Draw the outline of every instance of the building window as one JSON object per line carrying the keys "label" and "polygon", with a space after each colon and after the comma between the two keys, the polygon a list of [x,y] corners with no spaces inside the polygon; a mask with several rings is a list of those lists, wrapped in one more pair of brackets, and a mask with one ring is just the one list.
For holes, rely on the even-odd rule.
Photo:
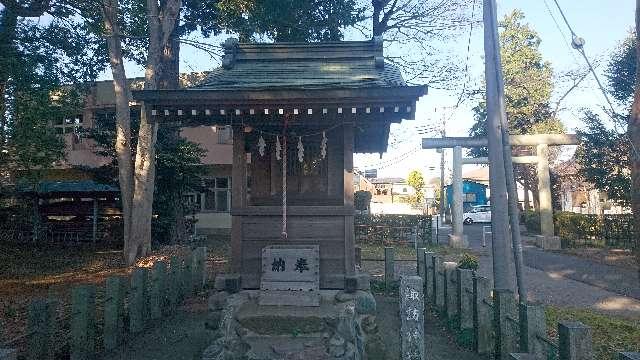
{"label": "building window", "polygon": [[60,135],[65,134],[78,133],[83,123],[83,118],[81,114],[77,116],[72,118],[56,119],[52,121],[52,125],[55,129],[55,132]]}
{"label": "building window", "polygon": [[197,213],[201,211],[201,203],[200,198],[201,198],[200,194],[190,193],[183,196],[183,202],[185,210],[185,213],[189,214],[193,214]]}
{"label": "building window", "polygon": [[231,143],[232,139],[232,128],[229,126],[223,126],[221,127],[217,127],[216,130],[218,136],[217,140],[218,144],[227,144]]}
{"label": "building window", "polygon": [[229,212],[230,206],[230,201],[231,197],[230,194],[231,189],[230,178],[226,177],[215,177],[217,178],[205,179],[205,188],[203,210],[208,211],[225,212]]}

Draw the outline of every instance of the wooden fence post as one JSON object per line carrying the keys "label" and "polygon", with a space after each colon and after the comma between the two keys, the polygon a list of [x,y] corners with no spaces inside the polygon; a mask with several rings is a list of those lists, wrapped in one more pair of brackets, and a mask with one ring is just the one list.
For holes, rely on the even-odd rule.
{"label": "wooden fence post", "polygon": [[140,332],[144,329],[147,312],[146,306],[147,296],[147,268],[135,268],[132,274],[131,281],[131,288],[129,300],[129,326],[130,332],[134,334]]}
{"label": "wooden fence post", "polygon": [[96,351],[96,309],[95,305],[96,287],[93,285],[83,285],[75,287],[72,291],[71,320],[70,356],[71,360],[84,360],[93,358]]}
{"label": "wooden fence post", "polygon": [[457,294],[456,275],[457,263],[453,262],[444,262],[444,278],[445,310],[446,316],[450,325],[452,329],[456,327],[456,323],[458,322],[457,305]]}
{"label": "wooden fence post", "polygon": [[473,308],[474,346],[475,351],[480,354],[491,354],[494,350],[494,345],[493,341],[494,337],[493,322],[493,303],[491,293],[491,287],[489,279],[474,274],[473,281]]}
{"label": "wooden fence post", "polygon": [[425,252],[424,256],[425,258],[425,303],[435,304],[434,297],[433,298],[434,292],[434,275],[433,258],[436,254],[433,252]]}
{"label": "wooden fence post", "polygon": [[201,291],[205,287],[207,280],[207,270],[206,266],[207,254],[207,247],[198,247],[194,252],[194,285],[197,292]]}
{"label": "wooden fence post", "polygon": [[544,344],[540,338],[547,338],[544,307],[540,305],[536,305],[520,304],[519,308],[520,332],[520,351],[523,353],[527,353],[532,354],[540,358],[544,357],[546,353]]}
{"label": "wooden fence post", "polygon": [[385,247],[384,251],[385,269],[385,287],[388,291],[391,285],[395,280],[395,249],[392,247]]}
{"label": "wooden fence post", "polygon": [[434,286],[434,302],[438,311],[444,311],[445,301],[445,285],[444,278],[445,280],[443,262],[442,256],[437,255],[433,257],[434,277],[435,277]]}
{"label": "wooden fence post", "polygon": [[563,321],[558,324],[558,332],[559,360],[589,360],[593,359],[591,328],[577,321]]}
{"label": "wooden fence post", "polygon": [[29,306],[27,328],[28,339],[27,352],[27,359],[32,360],[49,360],[54,358],[55,352],[55,347],[52,341],[52,338],[55,332],[55,325],[57,309],[57,302],[50,299],[39,299],[31,302]]}
{"label": "wooden fence post", "polygon": [[425,257],[424,255],[426,251],[426,248],[422,247],[418,248],[417,247],[416,258],[416,263],[417,275],[423,279],[424,282],[425,276]]}
{"label": "wooden fence post", "polygon": [[473,271],[466,269],[457,269],[457,312],[459,315],[459,330],[473,329]]}
{"label": "wooden fence post", "polygon": [[494,322],[496,350],[497,358],[504,359],[509,359],[509,354],[517,352],[519,326],[518,328],[517,310],[515,297],[513,292],[509,290],[494,290]]}
{"label": "wooden fence post", "polygon": [[192,297],[194,290],[194,283],[193,260],[193,256],[194,256],[193,252],[189,252],[184,258],[183,262],[182,283],[182,289],[183,299],[186,299]]}
{"label": "wooden fence post", "polygon": [[126,295],[126,288],[124,279],[121,277],[109,277],[106,281],[104,308],[104,318],[103,339],[104,347],[107,352],[116,349],[123,342],[124,322],[124,302]]}
{"label": "wooden fence post", "polygon": [[167,293],[168,301],[168,313],[170,314],[174,313],[178,305],[179,299],[180,268],[180,263],[176,255],[170,258],[170,265],[168,277],[168,289]]}
{"label": "wooden fence post", "polygon": [[149,290],[149,307],[150,319],[155,320],[160,319],[162,316],[166,301],[165,302],[166,292],[166,263],[159,261],[153,265]]}

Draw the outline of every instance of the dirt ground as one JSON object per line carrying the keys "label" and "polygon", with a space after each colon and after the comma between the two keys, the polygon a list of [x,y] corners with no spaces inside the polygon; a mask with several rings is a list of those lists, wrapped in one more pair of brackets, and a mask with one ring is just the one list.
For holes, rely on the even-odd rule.
{"label": "dirt ground", "polygon": [[[103,285],[109,276],[128,276],[134,268],[125,266],[120,250],[114,246],[109,246],[44,244],[36,246],[31,244],[0,244],[0,346],[16,347],[23,352],[26,347],[26,327],[28,306],[32,300],[39,298],[53,298],[59,301],[57,326],[58,352],[63,355],[68,352],[67,340],[68,336],[71,288],[81,284],[97,284],[96,302],[97,306],[97,326],[101,326],[101,309],[104,296]],[[187,254],[190,248],[205,245],[208,249],[207,270],[211,279],[215,273],[226,269],[228,252],[228,238],[209,239],[206,243],[184,245],[162,246],[154,250],[151,255],[139,260],[135,266],[150,267],[157,261],[167,260],[174,255],[181,256]]]}
{"label": "dirt ground", "polygon": [[[425,317],[425,352],[427,360],[478,360],[482,359],[478,355],[459,347],[449,335],[449,331],[441,324],[440,320],[433,316],[428,310]],[[383,338],[387,352],[386,359],[391,360],[396,360],[400,358],[401,346],[399,308],[398,300],[396,297],[376,296],[377,308],[377,322]]]}
{"label": "dirt ground", "polygon": [[201,297],[192,300],[178,309],[177,313],[173,318],[163,319],[156,324],[149,325],[144,333],[113,353],[104,355],[101,360],[127,360],[131,359],[142,360],[191,360],[201,359],[203,352],[212,341],[213,337],[212,331],[204,329],[207,316],[207,297]]}

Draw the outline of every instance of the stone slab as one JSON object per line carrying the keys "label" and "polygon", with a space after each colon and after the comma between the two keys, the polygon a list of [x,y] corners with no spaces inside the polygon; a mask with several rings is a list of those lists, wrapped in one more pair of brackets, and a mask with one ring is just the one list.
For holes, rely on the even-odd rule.
{"label": "stone slab", "polygon": [[540,360],[536,356],[532,354],[522,353],[511,353],[509,359],[514,360]]}
{"label": "stone slab", "polygon": [[299,306],[303,307],[307,306],[312,307],[320,306],[320,295],[318,291],[293,291],[281,290],[283,291],[275,290],[263,290],[260,295],[259,304],[263,306]]}
{"label": "stone slab", "polygon": [[261,292],[259,303],[261,305],[302,306],[319,306],[320,302],[319,287],[319,245],[275,245],[262,248],[262,277],[260,286]]}
{"label": "stone slab", "polygon": [[262,277],[261,288],[268,290],[270,288],[264,288],[263,284],[269,284],[282,282],[305,283],[309,283],[309,289],[313,288],[314,284],[319,282],[319,246],[315,245],[305,246],[286,246],[276,245],[263,248],[262,253]]}
{"label": "stone slab", "polygon": [[400,331],[401,345],[401,360],[425,360],[424,321],[424,300],[423,281],[421,277],[417,276],[402,276],[400,286],[400,309],[401,327]]}

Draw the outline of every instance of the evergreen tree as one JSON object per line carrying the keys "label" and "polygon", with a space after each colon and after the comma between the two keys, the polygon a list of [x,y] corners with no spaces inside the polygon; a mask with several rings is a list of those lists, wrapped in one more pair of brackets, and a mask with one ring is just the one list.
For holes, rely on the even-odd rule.
{"label": "evergreen tree", "polygon": [[[515,10],[500,21],[500,26],[503,30],[500,34],[500,43],[505,86],[505,107],[511,134],[524,134],[531,133],[541,128],[557,128],[558,122],[553,116],[550,105],[553,88],[553,73],[550,63],[543,60],[539,47],[541,43],[540,37],[528,24],[524,23],[525,16],[520,10]],[[470,135],[476,137],[486,137],[486,103],[483,99],[474,109],[475,122],[470,131]],[[477,149],[470,152],[476,156],[486,156],[486,149]],[[537,125],[546,122],[552,123],[545,126]]]}

